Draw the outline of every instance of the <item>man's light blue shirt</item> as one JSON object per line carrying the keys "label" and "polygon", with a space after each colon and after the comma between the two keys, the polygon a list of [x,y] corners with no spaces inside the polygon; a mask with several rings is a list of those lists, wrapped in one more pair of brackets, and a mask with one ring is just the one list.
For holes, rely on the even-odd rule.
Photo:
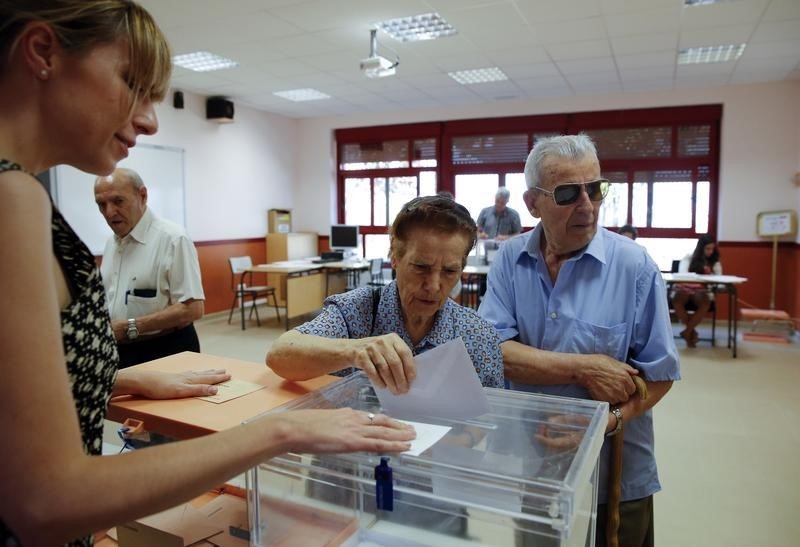
{"label": "man's light blue shirt", "polygon": [[[680,379],[679,360],[669,317],[666,288],[659,269],[644,248],[629,239],[601,228],[586,248],[563,263],[554,286],[539,246],[543,229],[541,223],[535,230],[505,242],[496,256],[489,274],[487,291],[478,312],[498,329],[502,341],[514,340],[539,349],[565,353],[604,354],[636,367],[646,381],[672,381]],[[655,460],[652,415],[650,410],[640,417],[625,421],[623,463],[622,500],[632,500],[649,496],[660,489]],[[531,385],[510,383],[511,389],[589,399],[588,391],[580,385]],[[601,453],[599,503],[605,503],[610,442],[606,442]]]}

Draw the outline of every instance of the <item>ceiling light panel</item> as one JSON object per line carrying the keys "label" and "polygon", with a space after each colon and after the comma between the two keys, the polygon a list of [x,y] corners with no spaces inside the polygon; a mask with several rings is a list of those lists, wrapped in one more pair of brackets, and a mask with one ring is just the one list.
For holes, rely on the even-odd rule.
{"label": "ceiling light panel", "polygon": [[301,89],[297,89],[274,92],[273,94],[277,96],[291,101],[298,102],[326,99],[330,99],[330,96],[313,88],[303,88]]}
{"label": "ceiling light panel", "polygon": [[747,44],[736,44],[688,48],[680,50],[677,61],[678,64],[699,64],[724,62],[737,60],[742,54]]}
{"label": "ceiling light panel", "polygon": [[238,63],[230,59],[205,51],[200,51],[181,55],[177,55],[173,57],[174,64],[187,69],[198,72],[204,72],[232,68],[237,67]]}
{"label": "ceiling light panel", "polygon": [[419,15],[394,19],[389,20],[377,23],[377,27],[395,39],[403,42],[412,41],[430,40],[453,35],[457,33],[456,29],[446,21],[437,13],[428,13]]}
{"label": "ceiling light panel", "polygon": [[684,0],[684,4],[687,6],[710,5],[713,4],[734,1],[732,0]]}
{"label": "ceiling light panel", "polygon": [[497,67],[484,68],[465,70],[453,72],[447,72],[450,77],[462,85],[468,85],[492,82],[508,80],[508,76]]}

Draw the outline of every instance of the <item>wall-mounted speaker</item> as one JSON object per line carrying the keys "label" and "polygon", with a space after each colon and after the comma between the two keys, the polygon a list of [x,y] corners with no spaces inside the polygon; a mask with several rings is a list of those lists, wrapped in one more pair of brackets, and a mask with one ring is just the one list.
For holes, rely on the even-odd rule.
{"label": "wall-mounted speaker", "polygon": [[175,91],[173,95],[173,104],[174,108],[179,109],[184,109],[184,96],[182,91]]}
{"label": "wall-mounted speaker", "polygon": [[224,97],[208,97],[206,104],[206,115],[207,119],[221,123],[229,123],[233,122],[234,114],[234,103]]}

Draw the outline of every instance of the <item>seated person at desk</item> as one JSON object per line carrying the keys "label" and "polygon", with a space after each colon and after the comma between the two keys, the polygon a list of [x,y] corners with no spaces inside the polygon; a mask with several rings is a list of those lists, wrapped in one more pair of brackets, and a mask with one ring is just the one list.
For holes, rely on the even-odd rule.
{"label": "seated person at desk", "polygon": [[284,378],[295,380],[308,379],[330,373],[344,375],[361,368],[377,387],[386,387],[394,393],[406,393],[416,374],[413,355],[461,336],[483,386],[503,387],[503,364],[497,334],[492,326],[473,311],[454,302],[447,296],[460,278],[468,254],[476,242],[477,228],[467,209],[450,199],[439,196],[414,198],[405,205],[395,219],[390,231],[390,262],[397,275],[395,281],[376,291],[366,287],[327,298],[319,317],[284,334],[276,340],[266,358],[267,365]]}
{"label": "seated person at desk", "polygon": [[[674,287],[674,293],[672,297],[672,305],[677,317],[687,328],[679,333],[686,341],[688,347],[695,347],[699,337],[695,327],[703,320],[711,305],[713,298],[713,293],[709,292],[707,285],[699,283],[676,283]],[[694,252],[680,261],[679,272],[685,273],[689,272],[704,275],[722,275],[722,269],[717,244],[711,236],[704,235],[699,238]],[[690,315],[687,313],[686,306],[690,302],[696,306],[696,312]]]}

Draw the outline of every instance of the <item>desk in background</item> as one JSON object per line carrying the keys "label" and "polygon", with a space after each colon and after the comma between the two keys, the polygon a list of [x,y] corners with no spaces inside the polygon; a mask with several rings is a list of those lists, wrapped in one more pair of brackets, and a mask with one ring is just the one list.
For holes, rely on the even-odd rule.
{"label": "desk in background", "polygon": [[[357,285],[357,277],[361,272],[369,267],[369,263],[364,261],[341,261],[322,263],[315,263],[310,259],[277,262],[252,266],[243,272],[274,274],[279,276],[279,291],[283,296],[286,310],[285,317],[285,327],[288,331],[291,320],[320,309],[327,295],[352,288]],[[344,287],[336,287],[332,292],[329,282],[329,274],[344,272],[348,280]],[[244,330],[244,307],[241,311],[242,326]]]}
{"label": "desk in background", "polygon": [[732,355],[736,359],[737,351],[738,313],[737,314],[738,296],[737,286],[747,281],[747,278],[728,275],[701,275],[690,273],[661,273],[666,284],[668,293],[672,290],[673,285],[680,283],[701,283],[709,286],[709,291],[716,294],[725,293],[728,297],[728,314],[727,347],[732,349]]}
{"label": "desk in background", "polygon": [[462,287],[460,301],[461,305],[477,309],[486,287],[486,279],[488,275],[490,267],[489,265],[466,265],[462,272]]}

